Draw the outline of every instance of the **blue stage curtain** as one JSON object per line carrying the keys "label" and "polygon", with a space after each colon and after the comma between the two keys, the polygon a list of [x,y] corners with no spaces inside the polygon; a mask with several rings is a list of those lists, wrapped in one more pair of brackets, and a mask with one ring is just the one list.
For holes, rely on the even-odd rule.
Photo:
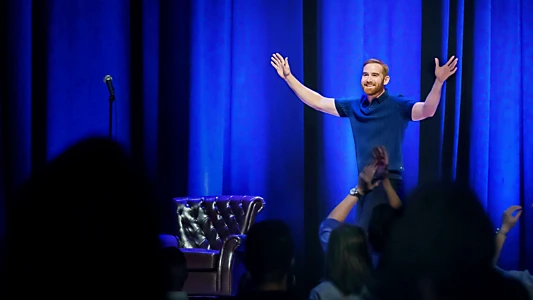
{"label": "blue stage curtain", "polygon": [[[278,2],[242,1],[194,1],[192,6],[191,81],[190,113],[189,174],[188,193],[198,195],[231,193],[263,195],[269,201],[261,217],[273,214],[293,222],[300,231],[302,221],[303,179],[303,105],[292,94],[270,65],[270,56],[277,51],[289,57],[293,73],[302,79],[302,14],[300,1]],[[283,210],[275,207],[283,203]],[[284,6],[279,11],[278,4]]]}
{"label": "blue stage curtain", "polygon": [[520,32],[521,30],[520,48],[521,60],[520,65],[521,71],[513,77],[521,80],[521,109],[520,113],[521,123],[521,139],[522,141],[520,154],[521,158],[520,163],[520,189],[521,193],[520,198],[520,203],[530,212],[526,214],[526,218],[520,225],[520,232],[519,247],[521,256],[519,265],[533,270],[533,237],[533,217],[531,211],[533,207],[533,136],[530,134],[533,127],[533,107],[530,100],[533,99],[533,90],[528,86],[527,81],[533,74],[531,67],[533,64],[533,15],[530,13],[533,9],[533,1],[522,1],[520,4]]}
{"label": "blue stage curtain", "polygon": [[[533,246],[531,210],[533,205],[531,171],[533,164],[531,157],[531,138],[527,133],[531,124],[532,110],[528,104],[532,92],[525,89],[525,81],[529,76],[532,57],[531,43],[528,39],[533,33],[533,24],[526,19],[531,18],[526,12],[532,7],[531,1],[515,0],[507,2],[486,1],[443,0],[423,3],[423,26],[427,29],[423,41],[422,57],[458,55],[459,67],[456,75],[447,82],[439,111],[433,119],[422,123],[421,128],[420,183],[436,179],[455,180],[469,183],[476,191],[491,217],[496,228],[500,225],[503,212],[511,205],[522,205],[524,209],[519,225],[515,226],[507,238],[499,263],[502,267],[510,269],[533,267]],[[422,81],[422,89],[429,90],[432,82]],[[435,26],[436,21],[443,25]],[[425,72],[430,73],[429,67]]]}
{"label": "blue stage curtain", "polygon": [[533,54],[531,39],[533,35],[533,24],[529,13],[533,7],[532,1],[522,0],[505,1],[475,1],[474,30],[474,46],[473,51],[475,59],[472,76],[475,80],[470,90],[472,102],[470,169],[470,181],[487,206],[488,211],[496,225],[500,222],[502,213],[508,206],[516,204],[523,205],[525,209],[521,225],[515,227],[507,239],[500,261],[502,266],[512,268],[522,265],[531,269],[533,265],[533,257],[525,254],[533,252],[532,220],[531,207],[533,203],[532,158],[531,149],[533,139],[530,134],[533,115],[530,101],[533,97],[533,93],[527,87],[527,79],[533,75],[531,70]]}
{"label": "blue stage curtain", "polygon": [[[270,56],[277,51],[290,57],[293,74],[303,79],[302,1],[273,1],[259,3],[252,1],[136,1],[90,2],[79,0],[66,2],[53,0],[48,2],[28,1],[9,1],[6,5],[8,18],[6,34],[10,65],[1,74],[12,74],[7,82],[8,91],[2,99],[2,119],[4,157],[10,164],[5,171],[11,187],[16,187],[29,173],[73,143],[89,135],[107,135],[109,111],[107,89],[102,79],[108,74],[112,75],[117,97],[113,112],[115,138],[132,152],[133,156],[144,164],[149,175],[156,183],[158,196],[167,208],[172,197],[190,195],[246,194],[263,196],[268,204],[258,219],[277,217],[286,220],[295,231],[298,245],[303,245],[303,211],[304,177],[303,104],[296,99],[270,65]],[[164,221],[165,231],[174,231],[172,221]],[[168,208],[164,217],[173,220],[174,214]]]}
{"label": "blue stage curtain", "polygon": [[[531,1],[400,0],[382,1],[379,6],[367,1],[244,1],[173,1],[125,0],[107,1],[11,0],[0,3],[2,49],[8,54],[0,65],[2,78],[0,94],[2,177],[3,194],[8,196],[29,174],[75,141],[89,135],[107,135],[109,111],[107,89],[102,80],[107,73],[113,77],[117,98],[114,108],[114,135],[144,166],[157,185],[159,201],[169,204],[171,197],[187,195],[248,194],[264,196],[268,205],[259,218],[282,218],[291,224],[299,249],[307,254],[305,261],[317,261],[306,269],[310,287],[320,277],[320,250],[317,240],[317,225],[357,182],[357,171],[352,134],[347,120],[329,117],[304,107],[270,66],[270,56],[277,51],[288,57],[295,76],[327,97],[359,97],[362,62],[374,56],[390,65],[389,92],[424,101],[434,81],[434,57],[444,63],[451,54],[459,56],[459,72],[445,84],[441,105],[434,118],[409,125],[404,145],[405,187],[409,191],[418,183],[438,179],[455,179],[470,183],[479,195],[497,227],[503,210],[514,203],[524,205],[522,220],[510,234],[502,254],[501,265],[507,268],[533,267],[532,190],[533,140],[528,133],[533,124],[533,110],[528,102],[533,96],[527,85],[533,59]],[[164,230],[172,231],[173,211],[166,209]]]}

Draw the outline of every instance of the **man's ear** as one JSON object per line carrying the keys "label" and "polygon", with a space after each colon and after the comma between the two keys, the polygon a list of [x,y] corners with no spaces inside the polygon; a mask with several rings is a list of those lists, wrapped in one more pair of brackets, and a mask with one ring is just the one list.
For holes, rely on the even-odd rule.
{"label": "man's ear", "polygon": [[384,85],[387,85],[388,84],[390,80],[390,76],[385,76],[384,81]]}

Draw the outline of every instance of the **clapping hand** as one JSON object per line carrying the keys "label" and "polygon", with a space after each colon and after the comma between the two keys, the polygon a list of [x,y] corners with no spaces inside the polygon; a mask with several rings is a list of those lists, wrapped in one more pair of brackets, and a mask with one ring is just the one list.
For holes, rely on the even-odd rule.
{"label": "clapping hand", "polygon": [[377,170],[377,165],[374,163],[368,165],[359,173],[358,184],[359,191],[364,194],[368,193],[378,186],[379,186],[379,181],[377,181],[377,182],[373,180]]}
{"label": "clapping hand", "polygon": [[376,165],[376,172],[374,180],[382,180],[388,177],[388,173],[389,161],[388,154],[384,146],[379,146],[381,147],[375,147],[372,151],[374,159],[374,161]]}

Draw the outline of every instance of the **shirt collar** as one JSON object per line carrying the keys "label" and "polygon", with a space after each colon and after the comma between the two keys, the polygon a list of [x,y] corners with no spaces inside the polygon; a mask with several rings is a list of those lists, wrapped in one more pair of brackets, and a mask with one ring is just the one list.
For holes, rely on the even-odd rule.
{"label": "shirt collar", "polygon": [[[374,101],[376,101],[380,104],[389,97],[388,91],[386,87],[384,91],[379,97],[374,99]],[[368,101],[366,93],[363,97],[362,102],[364,103]]]}

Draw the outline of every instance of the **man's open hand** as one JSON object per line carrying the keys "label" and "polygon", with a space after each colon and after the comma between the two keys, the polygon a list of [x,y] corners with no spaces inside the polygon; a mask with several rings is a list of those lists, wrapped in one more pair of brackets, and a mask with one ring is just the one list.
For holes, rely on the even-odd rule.
{"label": "man's open hand", "polygon": [[284,79],[288,77],[291,73],[289,64],[288,59],[288,57],[284,58],[278,53],[276,53],[272,55],[271,60],[271,64],[276,70],[279,76]]}
{"label": "man's open hand", "polygon": [[459,59],[454,56],[452,56],[445,65],[441,66],[440,67],[439,59],[435,57],[435,75],[437,79],[441,82],[443,82],[446,80],[457,71],[457,66],[458,60]]}

